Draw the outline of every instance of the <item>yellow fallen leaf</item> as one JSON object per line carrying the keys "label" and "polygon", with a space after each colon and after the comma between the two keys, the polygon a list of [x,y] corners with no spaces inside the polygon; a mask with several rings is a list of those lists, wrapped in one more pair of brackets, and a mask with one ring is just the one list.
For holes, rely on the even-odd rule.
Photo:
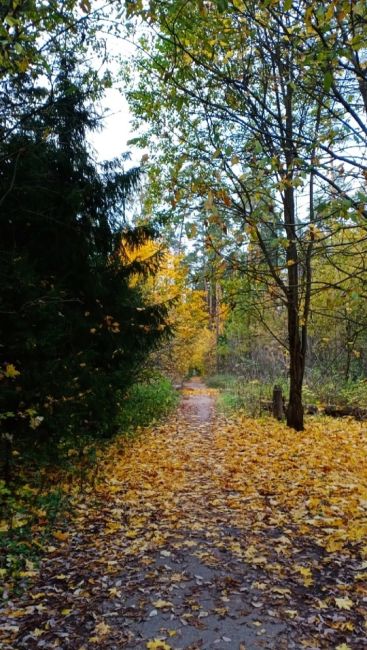
{"label": "yellow fallen leaf", "polygon": [[332,538],[331,536],[327,542],[325,547],[328,552],[333,553],[342,549],[344,545],[344,542],[340,539]]}
{"label": "yellow fallen leaf", "polygon": [[155,640],[148,641],[146,645],[147,650],[172,650],[170,646],[166,643],[164,641],[157,639],[153,639]]}
{"label": "yellow fallen leaf", "polygon": [[115,587],[113,587],[108,590],[111,597],[116,597],[120,598],[121,596],[121,591],[120,591]]}
{"label": "yellow fallen leaf", "polygon": [[286,588],[277,587],[273,587],[272,586],[271,591],[275,593],[287,595],[285,594],[291,594],[291,593],[290,589]]}
{"label": "yellow fallen leaf", "polygon": [[4,373],[7,378],[14,378],[20,375],[20,373],[13,364],[7,364],[5,368],[5,372]]}
{"label": "yellow fallen leaf", "polygon": [[103,621],[102,621],[96,625],[95,630],[98,634],[98,636],[104,636],[108,634],[111,630],[110,626],[108,625]]}
{"label": "yellow fallen leaf", "polygon": [[56,531],[53,533],[53,537],[59,541],[63,541],[61,542],[68,540],[69,536],[69,533],[67,532],[60,531]]}
{"label": "yellow fallen leaf", "polygon": [[298,615],[298,611],[297,610],[293,610],[287,609],[288,610],[284,610],[284,612],[288,617],[292,619],[296,617]]}
{"label": "yellow fallen leaf", "polygon": [[173,603],[172,602],[160,599],[157,599],[159,600],[153,602],[154,607],[159,609],[173,607]]}
{"label": "yellow fallen leaf", "polygon": [[328,602],[324,600],[317,599],[316,603],[316,607],[319,609],[324,609],[328,608]]}
{"label": "yellow fallen leaf", "polygon": [[25,609],[17,609],[19,610],[14,610],[12,611],[8,614],[9,618],[19,618],[24,616],[27,614],[27,610]]}
{"label": "yellow fallen leaf", "polygon": [[350,598],[347,597],[343,598],[334,598],[336,606],[340,609],[344,609],[349,610],[354,606],[354,603]]}
{"label": "yellow fallen leaf", "polygon": [[337,630],[338,629],[342,631],[347,631],[351,632],[355,629],[354,625],[352,621],[338,621],[333,624]]}
{"label": "yellow fallen leaf", "polygon": [[105,534],[111,534],[117,531],[121,530],[121,524],[118,522],[110,522],[106,527],[104,530]]}
{"label": "yellow fallen leaf", "polygon": [[28,571],[19,571],[19,577],[33,577],[37,575],[37,571],[34,571],[30,570]]}
{"label": "yellow fallen leaf", "polygon": [[313,578],[311,569],[307,567],[305,567],[301,565],[295,565],[295,569],[303,578],[303,584],[306,586],[310,586],[313,582]]}
{"label": "yellow fallen leaf", "polygon": [[266,583],[261,582],[257,581],[254,581],[251,585],[252,588],[255,588],[259,590],[265,590],[269,588],[269,585]]}
{"label": "yellow fallen leaf", "polygon": [[312,577],[312,573],[310,568],[305,567],[301,565],[295,565],[295,570],[305,577]]}

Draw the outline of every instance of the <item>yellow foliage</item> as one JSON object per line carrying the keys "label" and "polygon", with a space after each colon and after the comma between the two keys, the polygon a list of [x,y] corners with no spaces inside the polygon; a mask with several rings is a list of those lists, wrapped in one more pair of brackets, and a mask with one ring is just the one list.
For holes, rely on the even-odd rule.
{"label": "yellow foliage", "polygon": [[[165,344],[158,355],[157,364],[161,369],[172,375],[181,377],[187,374],[190,368],[195,368],[201,372],[204,372],[207,359],[215,345],[215,335],[209,326],[209,317],[205,292],[189,287],[188,276],[188,269],[183,260],[184,256],[165,251],[158,273],[153,277],[143,280],[136,276],[133,280],[134,284],[140,283],[148,299],[152,303],[174,301],[169,316],[169,322],[174,334],[174,338]],[[142,261],[149,259],[161,249],[158,243],[149,242],[137,250],[126,250],[131,261],[138,259]]]}

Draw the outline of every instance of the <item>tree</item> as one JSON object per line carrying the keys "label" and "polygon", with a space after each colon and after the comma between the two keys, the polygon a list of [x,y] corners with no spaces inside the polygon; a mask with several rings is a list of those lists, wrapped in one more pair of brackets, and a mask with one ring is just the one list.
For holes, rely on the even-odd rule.
{"label": "tree", "polygon": [[1,145],[1,176],[2,218],[0,224],[0,268],[2,287],[0,299],[1,325],[1,385],[2,433],[8,452],[5,470],[9,473],[9,443],[26,441],[44,448],[46,442],[53,453],[69,439],[108,435],[113,432],[121,394],[127,389],[148,352],[168,329],[166,323],[167,305],[147,304],[139,288],[131,286],[130,279],[138,273],[154,273],[160,260],[157,256],[146,264],[130,262],[124,253],[125,246],[138,247],[156,234],[149,226],[130,227],[124,215],[127,201],[138,185],[140,172],[135,168],[125,172],[121,161],[110,162],[97,169],[86,144],[86,132],[96,126],[97,117],[89,100],[95,98],[83,84],[84,76],[72,53],[64,52],[61,57],[56,77],[51,87],[35,91],[44,97],[43,109],[32,115]]}
{"label": "tree", "polygon": [[71,37],[77,30],[78,26],[82,26],[84,33],[84,38],[93,38],[92,29],[87,36],[85,27],[92,10],[92,2],[88,0],[53,0],[46,4],[40,0],[9,0],[3,2],[0,10],[1,22],[0,75],[1,79],[8,75],[15,76],[31,69],[34,74],[39,75],[49,68],[47,60],[50,53],[55,51],[55,45],[67,35]]}
{"label": "tree", "polygon": [[[134,84],[129,99],[138,119],[142,117],[152,124],[150,134],[141,138],[145,145],[154,138],[152,175],[161,173],[169,175],[173,206],[182,216],[189,205],[198,218],[208,223],[208,244],[235,270],[240,270],[265,286],[275,301],[282,304],[287,313],[287,331],[285,341],[288,347],[290,388],[287,423],[298,430],[303,429],[302,389],[307,349],[307,329],[311,302],[313,258],[322,252],[318,231],[328,219],[328,229],[323,231],[324,238],[330,237],[335,222],[318,208],[325,185],[323,143],[333,138],[334,122],[328,99],[323,66],[310,69],[302,48],[309,47],[303,24],[299,24],[299,12],[304,5],[300,1],[287,10],[277,3],[249,3],[238,0],[231,2],[188,4],[174,0],[151,2],[150,8],[139,12],[151,26],[141,37],[139,53],[134,63],[141,71],[140,85]],[[163,135],[161,142],[163,157],[157,156],[156,138]],[[338,218],[337,228],[348,215],[345,210]],[[338,130],[339,143],[345,136]]]}
{"label": "tree", "polygon": [[188,264],[183,255],[168,250],[164,244],[152,241],[139,248],[129,252],[129,259],[137,263],[145,264],[155,256],[161,254],[159,271],[147,279],[140,275],[133,279],[134,286],[139,285],[149,303],[163,303],[170,306],[167,322],[172,332],[172,337],[154,353],[151,362],[155,366],[176,381],[180,381],[191,372],[195,370],[203,374],[208,371],[211,361],[211,355],[214,347],[215,335],[211,327],[207,296],[205,289],[196,287],[190,278]]}

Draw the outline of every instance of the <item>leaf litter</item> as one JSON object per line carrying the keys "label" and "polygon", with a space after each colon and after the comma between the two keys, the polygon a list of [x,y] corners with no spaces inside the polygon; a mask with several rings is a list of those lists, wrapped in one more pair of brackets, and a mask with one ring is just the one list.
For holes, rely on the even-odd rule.
{"label": "leaf litter", "polygon": [[57,648],[77,650],[131,648],[166,650],[286,648],[333,648],[343,650],[367,647],[367,432],[365,424],[350,420],[310,419],[305,432],[297,433],[272,419],[252,419],[239,415],[229,418],[214,414],[214,394],[194,381],[186,386],[180,410],[166,422],[129,443],[119,438],[104,461],[104,479],[92,496],[80,501],[74,524],[58,532],[37,576],[24,594],[10,599],[0,611],[1,648]]}

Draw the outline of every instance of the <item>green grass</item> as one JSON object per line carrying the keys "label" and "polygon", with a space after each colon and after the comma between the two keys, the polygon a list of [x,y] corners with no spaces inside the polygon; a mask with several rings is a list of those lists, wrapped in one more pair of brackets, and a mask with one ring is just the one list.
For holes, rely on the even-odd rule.
{"label": "green grass", "polygon": [[[280,385],[287,400],[289,386],[286,379],[281,378],[271,383],[258,380],[251,381],[229,375],[216,375],[207,379],[206,384],[210,387],[217,388],[221,391],[218,400],[218,408],[225,412],[243,410],[250,415],[255,417],[265,412],[261,403],[272,399],[274,384]],[[321,406],[331,404],[338,406],[352,406],[367,407],[367,380],[363,379],[346,382],[341,378],[335,377],[326,379],[319,377],[312,372],[309,378],[304,384],[303,391],[303,399],[304,405],[312,405]]]}
{"label": "green grass", "polygon": [[163,418],[177,405],[179,398],[177,391],[173,388],[172,383],[167,379],[163,377],[155,377],[150,380],[134,384],[128,392],[123,401],[122,408],[118,420],[118,426],[121,434],[128,434],[134,431],[138,427],[143,427],[148,426]]}
{"label": "green grass", "polygon": [[[243,379],[232,377],[230,381],[226,381],[221,391],[218,401],[218,406],[221,411],[228,412],[242,410],[254,417],[264,413],[264,409],[263,402],[271,400],[274,384],[267,383],[263,383],[257,380],[247,381]],[[288,389],[286,382],[278,381],[277,384],[282,386],[283,391],[286,395]]]}

